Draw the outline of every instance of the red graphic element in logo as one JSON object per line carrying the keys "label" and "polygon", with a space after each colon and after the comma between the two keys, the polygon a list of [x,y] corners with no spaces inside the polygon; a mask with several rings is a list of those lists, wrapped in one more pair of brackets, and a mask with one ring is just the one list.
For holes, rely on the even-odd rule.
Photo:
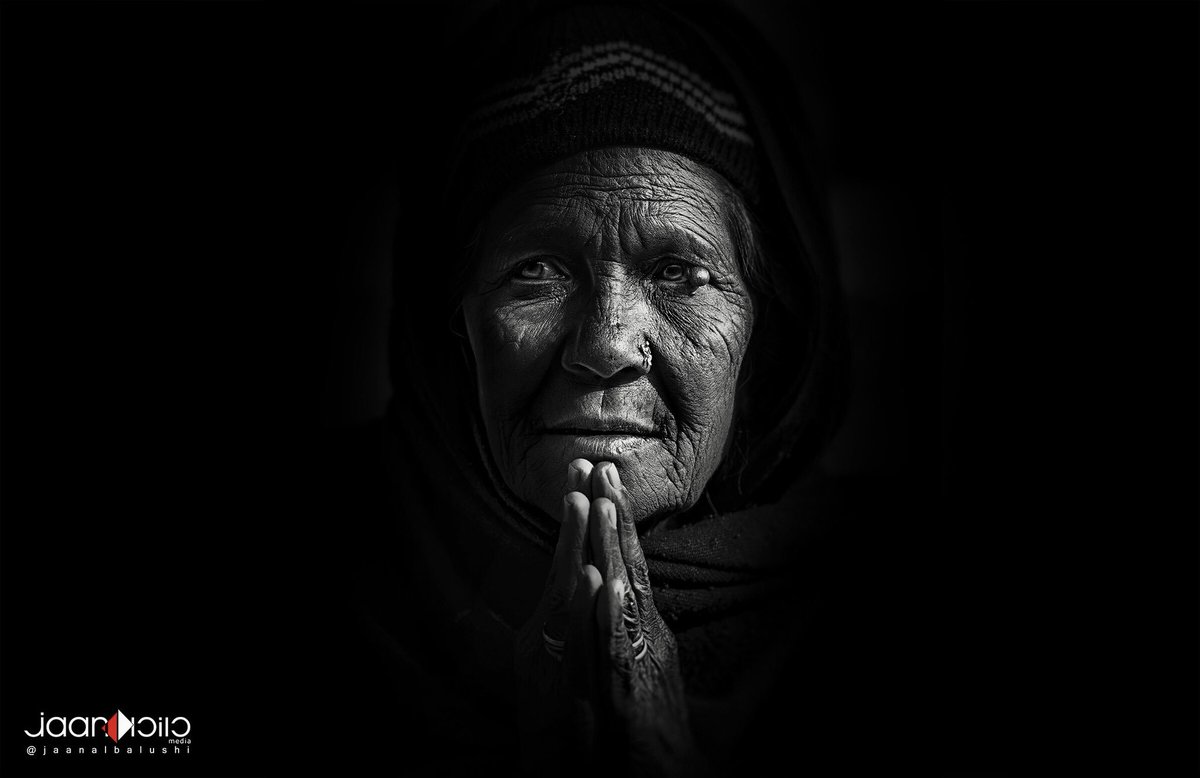
{"label": "red graphic element in logo", "polygon": [[133,722],[119,710],[108,719],[108,721],[101,727],[111,739],[115,743],[131,729],[133,728]]}

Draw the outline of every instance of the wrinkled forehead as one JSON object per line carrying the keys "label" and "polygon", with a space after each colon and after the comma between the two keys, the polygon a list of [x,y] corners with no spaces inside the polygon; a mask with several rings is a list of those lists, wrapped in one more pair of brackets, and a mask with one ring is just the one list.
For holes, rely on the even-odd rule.
{"label": "wrinkled forehead", "polygon": [[719,175],[690,159],[665,151],[624,147],[584,152],[541,169],[503,197],[489,215],[483,242],[492,250],[530,239],[561,239],[615,232],[661,241],[678,241],[690,248],[731,256],[732,250],[727,217],[737,195]]}

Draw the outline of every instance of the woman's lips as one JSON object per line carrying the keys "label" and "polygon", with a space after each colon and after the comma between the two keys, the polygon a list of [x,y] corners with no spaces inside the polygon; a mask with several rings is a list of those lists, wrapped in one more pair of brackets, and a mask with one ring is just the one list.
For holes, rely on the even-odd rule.
{"label": "woman's lips", "polygon": [[605,428],[565,427],[563,428],[547,428],[542,430],[543,434],[553,434],[575,436],[658,437],[654,431],[638,427],[609,427]]}
{"label": "woman's lips", "polygon": [[537,431],[548,442],[561,447],[562,455],[569,459],[582,458],[594,461],[605,460],[619,460],[646,445],[652,440],[664,437],[652,423],[640,419],[627,417],[598,417],[573,414],[557,417],[550,423],[540,425]]}
{"label": "woman's lips", "polygon": [[652,435],[609,431],[601,432],[586,430],[547,430],[543,432],[546,440],[560,447],[567,460],[583,458],[593,461],[610,460],[618,460],[651,443],[656,437]]}
{"label": "woman's lips", "polygon": [[542,425],[539,431],[543,433],[579,436],[616,436],[661,437],[661,432],[651,423],[635,419],[621,418],[594,418],[574,416],[564,418]]}

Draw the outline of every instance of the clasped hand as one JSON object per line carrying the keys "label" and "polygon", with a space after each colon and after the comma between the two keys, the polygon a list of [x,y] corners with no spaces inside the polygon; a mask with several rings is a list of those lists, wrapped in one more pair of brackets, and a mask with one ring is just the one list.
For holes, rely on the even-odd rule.
{"label": "clasped hand", "polygon": [[675,638],[657,611],[635,525],[626,512],[627,496],[615,463],[576,459],[569,464],[560,532],[545,589],[535,613],[519,633],[516,650],[517,675],[521,684],[523,755],[528,770],[552,772],[583,755],[598,770],[610,765],[635,774],[676,773],[692,752]]}

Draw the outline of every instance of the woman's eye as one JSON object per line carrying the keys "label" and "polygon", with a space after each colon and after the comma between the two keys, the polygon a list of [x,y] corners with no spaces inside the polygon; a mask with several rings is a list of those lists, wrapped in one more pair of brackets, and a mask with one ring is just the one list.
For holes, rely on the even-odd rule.
{"label": "woman's eye", "polygon": [[564,275],[556,266],[548,261],[536,260],[527,260],[519,264],[514,270],[513,275],[516,279],[534,281],[546,280],[564,277]]}
{"label": "woman's eye", "polygon": [[688,269],[685,264],[678,262],[669,262],[660,266],[657,274],[660,279],[669,282],[676,283],[684,281],[688,275]]}

